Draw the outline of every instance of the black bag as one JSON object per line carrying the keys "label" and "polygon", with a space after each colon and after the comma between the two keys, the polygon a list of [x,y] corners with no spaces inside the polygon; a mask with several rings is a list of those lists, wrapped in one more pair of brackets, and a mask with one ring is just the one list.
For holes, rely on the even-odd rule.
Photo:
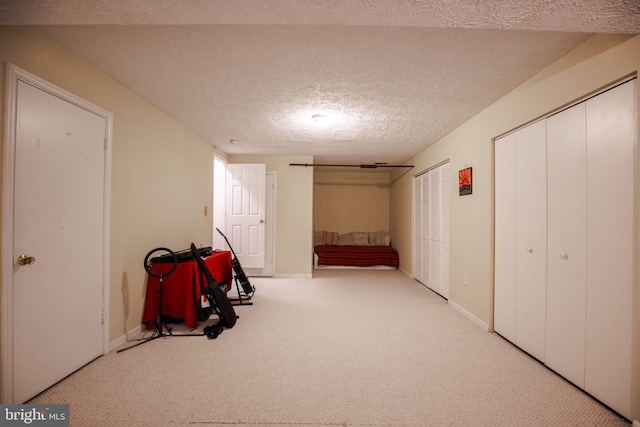
{"label": "black bag", "polygon": [[[201,257],[195,245],[191,243],[191,250],[200,270],[204,275],[207,282],[207,286],[205,286],[200,279],[201,291],[211,305],[210,310],[217,314],[220,320],[218,324],[231,329],[235,324],[238,318],[232,305],[225,292],[221,290],[219,284],[211,274],[207,266]],[[200,316],[205,316],[204,309],[201,304]],[[206,316],[207,319],[211,311]],[[200,275],[197,276],[201,279]]]}
{"label": "black bag", "polygon": [[197,304],[199,308],[198,313],[198,322],[207,321],[212,313],[212,308],[206,293],[205,293],[201,287],[201,296]]}

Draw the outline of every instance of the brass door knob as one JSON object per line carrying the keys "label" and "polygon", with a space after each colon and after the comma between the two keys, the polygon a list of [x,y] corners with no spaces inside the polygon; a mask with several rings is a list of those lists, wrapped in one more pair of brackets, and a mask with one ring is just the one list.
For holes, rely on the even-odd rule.
{"label": "brass door knob", "polygon": [[20,255],[18,258],[18,264],[21,265],[30,265],[35,263],[35,257],[24,255]]}

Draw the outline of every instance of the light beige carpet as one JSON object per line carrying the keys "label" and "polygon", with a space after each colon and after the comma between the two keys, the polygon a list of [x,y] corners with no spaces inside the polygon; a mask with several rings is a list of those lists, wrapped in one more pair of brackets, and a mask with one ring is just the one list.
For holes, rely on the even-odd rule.
{"label": "light beige carpet", "polygon": [[121,353],[114,352],[102,357],[33,399],[30,403],[70,403],[71,426],[500,426],[629,426],[627,422],[501,338],[486,332],[447,305],[446,301],[399,271],[316,270],[313,279],[275,278],[250,278],[257,289],[253,306],[235,307],[239,318],[235,327],[212,341],[204,337],[174,337],[158,339]]}

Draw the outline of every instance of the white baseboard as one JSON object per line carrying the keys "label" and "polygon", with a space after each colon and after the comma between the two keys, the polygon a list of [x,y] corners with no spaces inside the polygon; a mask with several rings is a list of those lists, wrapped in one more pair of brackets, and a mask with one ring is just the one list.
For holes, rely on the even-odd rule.
{"label": "white baseboard", "polygon": [[312,278],[312,274],[275,274],[277,275],[273,275],[273,277],[282,278]]}
{"label": "white baseboard", "polygon": [[109,352],[113,351],[117,349],[123,345],[128,341],[138,336],[142,331],[142,325],[138,325],[137,327],[130,331],[128,331],[126,335],[121,336],[109,344]]}
{"label": "white baseboard", "polygon": [[109,348],[109,352],[111,352],[115,350],[126,343],[127,339],[125,335],[122,335],[122,336],[111,342],[110,341]]}
{"label": "white baseboard", "polygon": [[398,268],[399,272],[400,271],[408,277],[412,279],[414,279],[414,278],[411,273],[402,268]]}
{"label": "white baseboard", "polygon": [[489,330],[489,325],[484,322],[462,307],[449,299],[448,304],[453,308],[475,323],[479,326],[484,330],[488,332]]}

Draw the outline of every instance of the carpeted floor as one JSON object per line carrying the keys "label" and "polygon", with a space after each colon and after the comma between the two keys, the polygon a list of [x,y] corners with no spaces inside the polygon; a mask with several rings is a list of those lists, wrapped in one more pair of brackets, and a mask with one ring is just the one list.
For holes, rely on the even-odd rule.
{"label": "carpeted floor", "polygon": [[463,426],[628,426],[629,423],[501,338],[484,331],[447,305],[446,301],[399,271],[316,270],[313,279],[275,278],[250,278],[256,289],[253,306],[235,307],[239,318],[236,326],[212,341],[204,337],[174,337],[159,339],[120,353],[113,352],[98,359],[30,401],[29,403],[69,403],[71,426]]}

